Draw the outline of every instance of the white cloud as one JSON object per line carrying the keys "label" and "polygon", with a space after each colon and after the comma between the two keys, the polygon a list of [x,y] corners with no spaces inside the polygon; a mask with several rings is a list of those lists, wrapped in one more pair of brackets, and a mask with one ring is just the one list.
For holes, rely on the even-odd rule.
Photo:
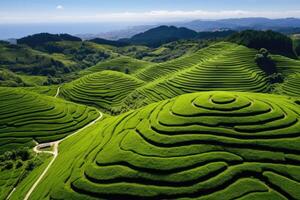
{"label": "white cloud", "polygon": [[[17,13],[1,12],[0,17],[0,23],[19,23],[26,22],[30,23],[35,22],[160,22],[158,21],[167,22],[200,19],[216,19],[231,18],[254,17],[283,18],[284,17],[300,17],[300,10],[280,11],[259,11],[233,10],[209,11],[202,10],[186,11],[179,10],[175,11],[161,10],[156,11],[138,12],[125,12],[107,13],[103,12],[95,13],[85,13],[75,12],[77,13],[65,12],[58,15],[55,13],[30,13],[32,14],[24,13]],[[59,10],[65,9],[61,4],[56,7]]]}
{"label": "white cloud", "polygon": [[56,9],[59,10],[61,10],[65,8],[61,5],[57,5]]}

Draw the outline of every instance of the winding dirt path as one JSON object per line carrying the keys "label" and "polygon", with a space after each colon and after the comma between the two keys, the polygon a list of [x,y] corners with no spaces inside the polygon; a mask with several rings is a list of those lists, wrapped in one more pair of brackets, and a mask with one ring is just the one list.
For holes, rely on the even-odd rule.
{"label": "winding dirt path", "polygon": [[60,92],[60,90],[61,86],[60,85],[57,89],[57,91],[54,97],[55,98],[57,98]]}
{"label": "winding dirt path", "polygon": [[[37,153],[45,153],[52,154],[53,156],[52,160],[50,162],[43,172],[35,182],[27,193],[24,199],[24,200],[28,200],[31,195],[41,181],[44,177],[56,159],[59,153],[58,151],[59,143],[75,135],[85,129],[94,124],[103,117],[103,114],[99,111],[98,111],[100,115],[99,116],[98,118],[91,122],[87,125],[83,127],[75,132],[60,140],[48,143],[44,143],[38,144],[32,149]],[[49,146],[53,147],[53,151],[40,151],[41,148],[45,147],[49,147]],[[56,99],[58,96],[60,91],[60,87],[58,87],[57,90],[55,97]],[[13,194],[11,193],[7,199]],[[15,191],[16,187],[12,190]]]}

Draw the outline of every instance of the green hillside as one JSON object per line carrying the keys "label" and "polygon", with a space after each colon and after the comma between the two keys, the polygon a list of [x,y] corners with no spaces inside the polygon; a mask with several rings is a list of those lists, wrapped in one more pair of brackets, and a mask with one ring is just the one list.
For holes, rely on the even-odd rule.
{"label": "green hillside", "polygon": [[[222,90],[229,91],[241,91],[264,92],[268,92],[271,88],[264,72],[261,71],[254,61],[256,51],[247,48],[243,46],[240,46],[227,43],[220,43],[212,46],[224,49],[215,55],[205,57],[202,55],[202,51],[206,52],[205,49],[201,50],[196,54],[191,56],[190,63],[186,60],[184,69],[178,72],[173,73],[168,76],[162,77],[142,87],[138,88],[131,96],[138,96],[143,99],[147,104],[169,98],[175,97],[181,94],[190,93],[200,91]],[[164,68],[160,68],[155,71],[149,72],[149,77],[152,77],[161,72]],[[177,66],[176,64],[182,62],[177,62],[173,65],[169,65],[170,67]],[[211,52],[210,46],[206,49]],[[130,97],[128,101],[133,101]],[[168,70],[168,66],[164,67]]]}
{"label": "green hillside", "polygon": [[296,34],[291,37],[293,41],[294,50],[298,57],[300,56],[300,34]]}
{"label": "green hillside", "polygon": [[11,87],[22,86],[26,86],[27,84],[20,76],[14,73],[9,70],[5,69],[0,69],[0,86]]}
{"label": "green hillside", "polygon": [[[28,158],[22,157],[20,152],[24,152],[25,149],[20,150],[15,150],[7,152],[3,157],[7,157],[7,155],[14,155],[15,157],[14,158],[10,157],[9,160],[3,161],[1,158],[0,169],[0,199],[6,199],[6,198],[15,186],[19,183],[29,174],[36,168],[41,168],[43,163],[47,164],[48,162],[49,155],[41,155],[43,154],[37,155],[32,155],[32,154],[28,152]],[[18,154],[15,156],[14,154]]]}
{"label": "green hillside", "polygon": [[34,146],[34,141],[40,142],[45,142],[57,140],[62,138],[84,126],[99,116],[99,113],[94,109],[81,105],[74,104],[35,93],[34,93],[20,89],[0,88],[0,95],[0,152],[2,153],[7,150],[14,149],[24,146]]}
{"label": "green hillside", "polygon": [[135,89],[144,84],[144,82],[128,75],[124,74],[120,72],[110,71],[104,71],[96,73],[85,76],[70,83],[63,85],[61,92],[61,96],[66,99],[79,103],[81,103],[97,107],[106,111],[113,113],[121,106],[123,101],[125,97],[129,94]]}
{"label": "green hillside", "polygon": [[0,44],[0,68],[6,69],[10,70],[14,72],[18,72],[30,75],[50,75],[52,76],[61,73],[69,72],[78,69],[76,63],[69,60],[65,57],[59,57],[42,52],[24,46],[7,44]]}
{"label": "green hillside", "polygon": [[130,74],[142,69],[151,64],[153,63],[149,62],[148,62],[136,59],[129,57],[121,56],[123,57],[118,57],[113,59],[102,62],[100,62],[94,66],[90,67],[85,70],[81,71],[80,74],[87,74],[104,71],[105,70],[112,70],[122,72],[128,74]]}
{"label": "green hillside", "polygon": [[276,67],[280,73],[281,72],[284,76],[290,75],[295,73],[300,72],[300,60],[287,58],[287,57],[276,55],[271,56],[276,63]]}
{"label": "green hillside", "polygon": [[278,93],[283,94],[289,96],[293,96],[300,97],[300,73],[296,73],[287,77],[286,78],[283,84],[281,84],[277,87]]}
{"label": "green hillside", "polygon": [[25,90],[33,92],[40,94],[41,94],[54,97],[56,95],[57,91],[57,90],[59,86],[55,85],[53,86],[44,86],[28,87],[22,87],[23,90]]}
{"label": "green hillside", "polygon": [[227,51],[236,47],[237,45],[231,43],[221,42],[216,44],[215,44],[208,47],[200,50],[195,53],[181,57],[180,58],[169,61],[159,64],[153,65],[138,72],[134,75],[138,78],[145,81],[152,81],[159,78],[166,76],[181,70],[187,68],[197,65],[207,60],[213,59],[217,57],[221,54]]}
{"label": "green hillside", "polygon": [[300,148],[299,131],[300,127],[299,102],[286,97],[266,94],[229,92],[203,92],[184,95],[147,106],[141,109],[108,119],[62,143],[59,156],[48,175],[34,193],[31,199],[204,199],[257,199],[299,199],[300,176],[299,157]]}

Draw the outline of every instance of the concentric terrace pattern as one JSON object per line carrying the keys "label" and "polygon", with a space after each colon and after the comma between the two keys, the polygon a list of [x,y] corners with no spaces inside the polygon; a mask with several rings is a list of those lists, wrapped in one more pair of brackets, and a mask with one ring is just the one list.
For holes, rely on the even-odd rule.
{"label": "concentric terrace pattern", "polygon": [[173,99],[150,105],[137,111],[128,113],[111,119],[100,131],[103,138],[96,146],[90,147],[87,161],[74,170],[59,192],[52,191],[51,198],[56,199],[76,197],[103,199],[219,199],[227,200],[232,199],[300,199],[300,107],[293,101],[281,96],[232,92],[204,92],[184,95]]}

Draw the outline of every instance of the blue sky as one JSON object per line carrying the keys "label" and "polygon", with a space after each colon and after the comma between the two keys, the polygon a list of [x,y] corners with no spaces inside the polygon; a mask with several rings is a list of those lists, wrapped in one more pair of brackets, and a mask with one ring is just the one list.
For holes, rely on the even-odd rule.
{"label": "blue sky", "polygon": [[21,23],[44,22],[123,22],[172,21],[196,19],[213,19],[237,17],[268,17],[272,18],[289,17],[300,17],[300,0],[158,0],[110,0],[106,1],[102,0],[0,0],[0,23]]}

